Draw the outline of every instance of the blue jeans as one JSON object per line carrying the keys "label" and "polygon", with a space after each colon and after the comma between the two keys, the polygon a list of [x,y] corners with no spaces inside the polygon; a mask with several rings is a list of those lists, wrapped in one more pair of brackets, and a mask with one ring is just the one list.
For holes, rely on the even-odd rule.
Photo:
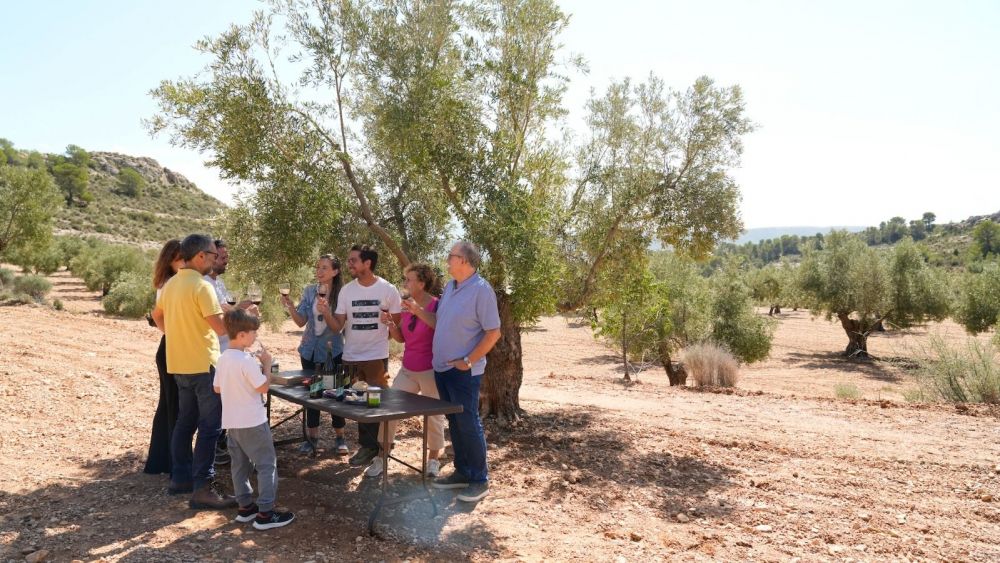
{"label": "blue jeans", "polygon": [[[221,432],[221,418],[222,410],[221,397],[213,391],[214,365],[209,373],[195,374],[179,374],[174,377],[178,390],[178,413],[172,438],[172,462],[171,479],[174,484],[185,484],[191,482],[195,491],[211,482],[215,477],[214,462],[217,439]],[[197,438],[192,452],[191,442],[197,430]]]}
{"label": "blue jeans", "polygon": [[465,371],[454,368],[444,372],[435,372],[435,379],[441,400],[462,404],[463,413],[445,415],[448,421],[455,458],[455,470],[471,482],[484,482],[488,480],[487,457],[487,449],[484,431],[479,414],[479,393],[482,376],[472,376],[470,371]]}
{"label": "blue jeans", "polygon": [[253,490],[249,478],[255,469],[257,473],[258,497],[256,501],[260,512],[268,512],[272,510],[275,502],[277,485],[276,456],[270,426],[266,422],[255,427],[248,428],[228,429],[229,451],[231,455],[231,473],[236,499],[241,507],[246,507],[253,503]]}

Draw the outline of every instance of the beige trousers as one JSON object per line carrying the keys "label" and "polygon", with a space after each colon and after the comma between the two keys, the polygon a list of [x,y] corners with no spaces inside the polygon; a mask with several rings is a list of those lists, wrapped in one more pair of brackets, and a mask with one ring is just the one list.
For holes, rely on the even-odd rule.
{"label": "beige trousers", "polygon": [[[402,367],[392,382],[391,389],[404,391],[437,399],[439,395],[436,384],[433,370],[421,371],[412,371]],[[444,432],[445,417],[441,415],[428,416],[428,440],[427,445],[429,450],[443,449],[445,445]],[[390,437],[394,437],[398,421],[391,421],[386,424]]]}

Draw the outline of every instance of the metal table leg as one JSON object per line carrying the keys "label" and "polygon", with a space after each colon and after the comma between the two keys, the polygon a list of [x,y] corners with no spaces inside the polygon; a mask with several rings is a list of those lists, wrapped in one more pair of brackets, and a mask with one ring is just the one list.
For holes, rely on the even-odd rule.
{"label": "metal table leg", "polygon": [[[375,522],[382,508],[387,504],[395,504],[416,499],[413,495],[393,500],[387,503],[385,499],[388,489],[388,461],[392,459],[413,470],[418,470],[408,463],[390,455],[391,442],[387,432],[383,432],[380,455],[383,462],[383,469],[380,495],[374,509],[370,515],[368,522],[368,530],[370,535],[374,535]],[[422,440],[422,462],[420,470],[422,486],[426,497],[431,503],[434,517],[438,515],[438,509],[432,493],[427,482],[427,464],[428,416],[424,414]],[[380,433],[386,428],[383,422],[380,426]]]}

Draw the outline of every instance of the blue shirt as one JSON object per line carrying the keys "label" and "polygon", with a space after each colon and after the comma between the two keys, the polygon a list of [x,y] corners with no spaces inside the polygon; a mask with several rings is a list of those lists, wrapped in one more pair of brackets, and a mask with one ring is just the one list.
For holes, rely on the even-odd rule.
{"label": "blue shirt", "polygon": [[[442,372],[452,369],[448,362],[461,359],[470,354],[483,338],[486,331],[501,328],[495,292],[488,282],[480,277],[478,272],[459,284],[453,280],[448,283],[438,305],[436,313],[436,324],[433,341],[433,367],[435,371]],[[485,372],[486,360],[485,355],[472,366],[472,375],[481,375]]]}
{"label": "blue shirt", "polygon": [[298,350],[302,358],[317,363],[324,363],[327,359],[327,342],[332,343],[332,353],[334,357],[343,353],[343,340],[341,334],[333,332],[320,316],[319,321],[324,327],[323,332],[317,336],[315,330],[317,319],[313,306],[317,298],[317,287],[314,283],[304,289],[302,299],[297,309],[297,313],[307,319],[300,345]]}

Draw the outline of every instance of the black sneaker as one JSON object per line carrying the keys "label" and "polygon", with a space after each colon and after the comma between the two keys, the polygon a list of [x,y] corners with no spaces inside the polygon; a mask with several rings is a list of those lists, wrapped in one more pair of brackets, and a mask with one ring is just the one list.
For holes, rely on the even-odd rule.
{"label": "black sneaker", "polygon": [[457,495],[457,500],[465,502],[477,502],[486,496],[487,496],[489,488],[488,482],[477,482],[468,484],[468,488],[461,493]]}
{"label": "black sneaker", "polygon": [[349,459],[349,464],[352,466],[365,466],[371,463],[371,462],[379,453],[379,449],[374,447],[361,447],[356,453],[356,454]]}
{"label": "black sneaker", "polygon": [[239,507],[235,521],[244,523],[252,521],[255,519],[259,511],[258,505],[256,503],[252,503],[246,507]]}
{"label": "black sneaker", "polygon": [[470,483],[468,478],[456,471],[454,471],[449,475],[436,478],[432,481],[431,486],[437,489],[461,489],[469,487]]}
{"label": "black sneaker", "polygon": [[265,513],[258,513],[253,523],[253,527],[258,530],[265,530],[284,526],[290,523],[294,520],[294,514],[291,512],[270,511]]}

